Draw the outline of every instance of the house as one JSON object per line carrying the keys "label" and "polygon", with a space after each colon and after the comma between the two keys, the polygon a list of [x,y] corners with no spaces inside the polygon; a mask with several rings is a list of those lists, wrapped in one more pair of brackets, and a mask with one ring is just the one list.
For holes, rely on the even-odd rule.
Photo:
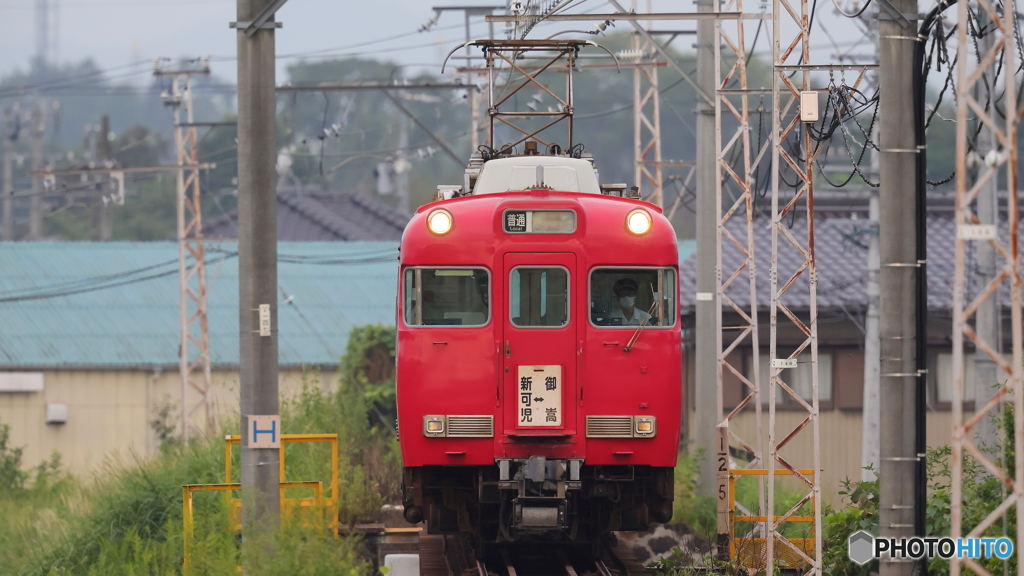
{"label": "house", "polygon": [[[843,478],[860,479],[864,367],[864,318],[867,306],[867,266],[868,238],[878,230],[869,219],[866,193],[815,194],[815,246],[818,275],[817,292],[818,323],[820,435],[824,493],[836,494]],[[934,447],[951,443],[952,284],[955,229],[951,196],[937,194],[930,198],[927,219],[928,264],[928,388],[927,445]],[[772,232],[768,215],[759,215],[754,220],[757,301],[760,349],[762,404],[767,408],[767,391],[771,250]],[[695,256],[680,265],[681,304],[687,359],[695,353]],[[807,414],[788,396],[777,404],[777,431],[788,434]],[[806,273],[789,291],[782,301],[807,322],[809,306]],[[735,408],[745,395],[740,380],[727,374],[722,388],[725,411]],[[789,375],[788,383],[809,402],[811,386],[809,367],[803,363]],[[780,321],[778,339],[781,353],[787,355],[804,339],[788,322]],[[786,250],[782,241],[779,251],[780,278],[788,278],[804,260],[793,250]],[[748,406],[733,422],[740,436],[751,441],[755,436],[753,405]],[[741,308],[749,310],[750,294],[745,272],[727,293]],[[811,434],[798,435],[788,450],[797,464],[807,461],[811,445]],[[733,352],[729,362],[752,375],[752,354],[748,343]],[[735,270],[742,261],[740,252],[727,244],[723,253],[723,269]],[[973,398],[973,351],[966,350],[965,396]],[[694,386],[688,385],[688,433],[692,435],[694,409],[713,409],[694,405]],[[726,226],[741,241],[746,238],[745,220],[736,217]],[[790,224],[795,232],[806,233],[805,213],[798,212]],[[977,279],[971,275],[966,297],[970,300],[979,290]],[[742,324],[734,313],[724,313],[724,326]],[[1009,291],[1000,294],[1008,327]],[[687,383],[694,382],[694,364],[687,361]],[[969,246],[967,260],[970,269],[975,261],[973,246]],[[762,417],[765,439],[768,421],[766,410]]]}
{"label": "house", "polygon": [[[277,199],[278,240],[282,242],[303,241],[399,241],[409,218],[392,207],[372,197],[355,193],[278,191]],[[210,238],[238,238],[238,211],[234,210],[229,213],[204,221],[204,236]]]}
{"label": "house", "polygon": [[[151,421],[164,418],[177,425],[181,395],[178,367],[179,330],[178,247],[172,242],[37,243],[4,243],[0,253],[0,402],[0,423],[11,425],[11,445],[25,447],[24,462],[32,466],[58,450],[66,464],[75,471],[93,468],[110,454],[152,454],[159,446]],[[322,384],[334,385],[349,331],[355,326],[394,322],[398,257],[397,242],[280,242],[279,247],[279,354],[281,394],[290,394],[317,371]],[[239,336],[237,245],[233,242],[206,242],[209,332],[214,406],[218,415],[237,415]]]}

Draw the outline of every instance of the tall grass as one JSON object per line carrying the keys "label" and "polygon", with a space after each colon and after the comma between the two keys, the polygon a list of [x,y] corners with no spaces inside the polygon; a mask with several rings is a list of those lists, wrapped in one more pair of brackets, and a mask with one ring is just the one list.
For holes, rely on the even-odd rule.
{"label": "tall grass", "polygon": [[[195,537],[192,544],[192,566],[182,570],[182,485],[224,482],[223,434],[185,444],[167,443],[161,455],[148,459],[137,457],[109,461],[90,478],[73,478],[53,470],[18,490],[0,490],[0,575],[32,576],[162,574],[236,574],[239,563],[239,538],[227,528],[228,516],[224,493],[200,492],[195,496]],[[363,391],[342,381],[336,393],[324,392],[315,373],[310,373],[297,396],[281,403],[283,433],[337,433],[339,438],[339,517],[344,524],[375,517],[381,504],[398,497],[401,475],[398,447],[393,435],[370,428]],[[358,540],[332,537],[324,531],[305,528],[284,521],[271,546],[273,554],[253,560],[247,573],[266,575],[368,574],[370,565],[357,557]],[[330,461],[327,445],[295,445],[286,448],[286,480],[322,480],[329,487]],[[224,430],[236,434],[237,425]],[[288,497],[304,496],[298,491]]]}

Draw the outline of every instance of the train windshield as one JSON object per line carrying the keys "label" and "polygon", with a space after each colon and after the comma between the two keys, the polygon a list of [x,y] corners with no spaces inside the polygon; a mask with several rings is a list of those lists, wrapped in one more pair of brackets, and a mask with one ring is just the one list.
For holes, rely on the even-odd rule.
{"label": "train windshield", "polygon": [[490,315],[489,298],[489,272],[484,268],[410,268],[405,271],[403,285],[405,324],[412,326],[446,325],[453,326],[481,326],[487,324]]}
{"label": "train windshield", "polygon": [[600,327],[638,326],[646,319],[646,326],[659,327],[674,326],[676,321],[676,274],[672,268],[598,268],[591,273],[590,294],[591,324]]}
{"label": "train windshield", "polygon": [[568,323],[569,311],[569,272],[563,267],[517,267],[511,272],[510,295],[510,314],[513,325],[520,327],[528,327],[555,328],[564,326]]}

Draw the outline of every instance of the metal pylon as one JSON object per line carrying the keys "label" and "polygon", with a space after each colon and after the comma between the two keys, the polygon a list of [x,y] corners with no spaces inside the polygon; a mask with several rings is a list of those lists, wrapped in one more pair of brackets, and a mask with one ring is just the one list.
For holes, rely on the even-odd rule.
{"label": "metal pylon", "polygon": [[[813,181],[814,147],[808,129],[801,121],[798,109],[801,91],[809,91],[811,82],[809,10],[807,0],[800,0],[798,7],[788,0],[773,0],[772,165],[772,234],[769,363],[769,407],[767,475],[766,565],[771,569],[777,556],[776,545],[783,546],[807,563],[806,573],[820,576],[822,572],[822,555],[821,512],[817,306],[816,296],[817,276],[814,247]],[[808,502],[813,507],[814,529],[814,557],[810,557],[779,533],[779,527]],[[802,496],[794,506],[779,516],[775,515],[776,471],[782,468],[797,478]],[[811,383],[811,398],[809,403],[787,383],[803,351],[810,353]],[[776,430],[776,404],[782,398],[792,403],[804,417],[790,432]],[[778,343],[780,311],[782,319],[804,338],[787,356],[781,355]],[[808,292],[809,309],[807,319],[802,319],[782,301],[787,295],[805,287]],[[780,454],[796,437],[811,436],[812,454],[799,454],[802,465]],[[779,180],[783,165],[790,167],[798,178],[791,198],[780,199]],[[805,205],[805,229],[790,229],[785,220],[796,208],[799,201]],[[791,134],[798,138],[796,155],[790,154],[782,144]],[[785,255],[788,261],[797,261],[795,270],[780,271],[780,255]],[[805,474],[798,470],[811,468],[812,474]]]}
{"label": "metal pylon", "polygon": [[[550,40],[476,40],[457,47],[445,58],[445,62],[458,50],[468,46],[475,46],[482,49],[486,63],[485,71],[487,75],[488,148],[495,148],[496,126],[503,125],[516,132],[519,138],[503,146],[514,147],[528,140],[534,140],[546,147],[570,153],[574,149],[573,130],[574,100],[573,76],[580,49],[587,46],[593,46],[606,51],[602,46],[586,40]],[[513,97],[523,90],[537,90],[555,100],[556,106],[548,111],[515,110],[516,101]],[[549,69],[555,71],[563,69],[566,73],[563,95],[541,80],[540,76]],[[547,139],[546,131],[565,120],[566,141],[564,145]],[[524,65],[523,61],[529,56],[538,58],[537,64]],[[498,74],[506,76],[503,85],[497,85]],[[579,148],[575,154],[583,152]]]}
{"label": "metal pylon", "polygon": [[[206,276],[202,228],[201,193],[197,135],[194,120],[191,81],[192,75],[209,75],[209,67],[204,65],[203,69],[194,71],[162,71],[158,66],[153,75],[171,77],[171,91],[163,95],[165,104],[173,108],[176,161],[180,168],[177,172],[177,236],[179,259],[179,317],[180,323],[179,368],[181,397],[182,439],[187,442],[194,428],[200,435],[212,431],[214,424],[211,393],[211,364],[208,332]],[[203,417],[195,423],[197,412]],[[189,398],[195,395],[199,398],[193,401]]]}
{"label": "metal pylon", "polygon": [[[632,50],[638,57],[637,65],[633,67],[634,84],[634,155],[635,181],[644,199],[659,206],[664,206],[662,152],[660,122],[660,99],[657,64],[654,58],[654,50],[649,41],[635,31],[632,38]],[[638,0],[633,0],[633,11],[637,11]],[[648,1],[648,13],[652,10]]]}
{"label": "metal pylon", "polygon": [[[746,59],[745,20],[716,20],[714,45],[716,90],[715,98],[716,156],[715,203],[717,213],[716,258],[716,282],[717,420],[717,482],[719,487],[718,524],[719,546],[725,545],[724,538],[731,534],[728,504],[724,495],[728,490],[728,445],[734,440],[753,457],[745,468],[754,469],[763,468],[762,407],[760,396],[758,313],[757,309],[753,195],[755,191],[754,170],[771,145],[770,139],[758,150],[751,150]],[[741,382],[740,402],[728,413],[724,411],[724,380],[730,375]],[[753,411],[755,435],[753,442],[741,437],[729,424],[735,419]],[[744,272],[749,293],[749,306],[738,305],[729,295],[743,289]],[[722,7],[722,11],[743,13],[742,0],[730,0]],[[722,255],[727,252],[738,255],[737,265],[730,265]],[[725,327],[723,316],[727,310],[735,314],[735,320]],[[744,351],[752,360],[750,373],[744,371]],[[763,508],[763,480],[759,480],[759,506]],[[723,67],[723,57],[734,62],[731,66]],[[744,515],[751,516],[756,514],[739,506]],[[729,359],[734,352],[740,352],[738,361]],[[728,134],[727,125],[736,124]],[[733,201],[727,206],[726,197]]]}
{"label": "metal pylon", "polygon": [[[976,0],[977,10],[986,12],[991,22],[988,33],[996,37],[974,67],[968,69],[968,0],[960,0],[958,7],[957,43],[961,56],[957,59],[956,186],[955,221],[956,232],[953,295],[953,360],[951,482],[951,537],[978,537],[1016,504],[1016,534],[1024,534],[1024,461],[1020,455],[1024,444],[1024,390],[1022,386],[1022,295],[1019,256],[1019,204],[1017,180],[1017,129],[1022,110],[1016,109],[1015,14],[1012,3],[996,5],[987,0]],[[964,526],[962,505],[964,454],[971,456],[991,474],[1006,484],[1007,496],[988,516],[975,526]],[[965,338],[996,363],[1005,383],[967,419],[964,413],[964,348]],[[998,353],[999,343],[987,341],[974,330],[972,323],[980,304],[1007,288],[1010,295],[1012,356],[1009,362]],[[1014,425],[1012,437],[1003,437],[1016,450],[1015,468],[1009,471],[1003,456],[982,452],[974,441],[972,432],[980,421],[993,415],[991,411],[1008,399],[1014,404]],[[998,202],[1006,209],[1008,225],[1004,231],[997,225],[982,225],[972,206],[982,188],[1004,170],[1008,194]],[[992,281],[968,292],[966,262],[967,246],[970,241],[991,243],[1001,265]],[[975,115],[995,137],[998,151],[985,160],[973,185],[969,187],[967,167],[969,114]],[[1001,120],[975,99],[975,88],[982,82],[998,85],[999,79],[985,77],[990,64],[1000,61],[1003,78],[1005,119]],[[991,576],[989,572],[972,559],[952,557],[950,576],[958,576],[964,566],[977,574]],[[1016,546],[1018,566],[1024,566],[1024,547]]]}

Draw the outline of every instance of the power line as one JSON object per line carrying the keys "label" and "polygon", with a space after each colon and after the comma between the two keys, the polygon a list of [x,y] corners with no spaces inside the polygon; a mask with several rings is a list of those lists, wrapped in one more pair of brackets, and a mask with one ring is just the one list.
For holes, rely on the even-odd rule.
{"label": "power line", "polygon": [[[34,288],[30,290],[17,290],[0,293],[0,303],[10,303],[64,297],[131,285],[173,275],[178,272],[177,267],[178,260],[174,259],[120,272],[91,277]],[[398,253],[397,248],[392,250],[359,252],[331,255],[300,255],[278,254],[278,262],[290,264],[324,266],[338,266],[393,262],[397,261]],[[219,254],[216,258],[207,258],[206,263],[218,263],[238,256],[238,251],[210,248],[208,252]],[[159,269],[171,266],[167,271]]]}

